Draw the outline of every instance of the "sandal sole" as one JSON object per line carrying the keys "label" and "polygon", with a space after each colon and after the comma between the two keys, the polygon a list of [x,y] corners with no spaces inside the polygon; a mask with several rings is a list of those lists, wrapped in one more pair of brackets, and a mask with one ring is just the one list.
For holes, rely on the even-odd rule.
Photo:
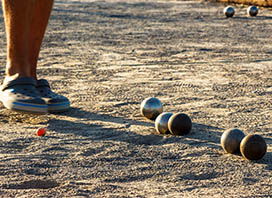
{"label": "sandal sole", "polygon": [[68,111],[70,108],[70,102],[68,101],[66,102],[55,104],[48,104],[48,112],[51,113],[56,113]]}
{"label": "sandal sole", "polygon": [[15,102],[9,103],[3,102],[3,105],[8,109],[21,112],[28,113],[40,114],[44,114],[48,113],[48,106],[46,105],[29,104],[27,103]]}

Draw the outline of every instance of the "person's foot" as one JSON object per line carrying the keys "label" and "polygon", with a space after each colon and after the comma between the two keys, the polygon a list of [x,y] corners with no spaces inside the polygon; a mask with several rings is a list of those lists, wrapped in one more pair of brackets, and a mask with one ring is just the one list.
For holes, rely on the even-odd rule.
{"label": "person's foot", "polygon": [[43,79],[39,79],[41,80],[37,80],[37,90],[39,91],[40,95],[44,100],[48,106],[48,112],[50,113],[54,113],[67,111],[70,107],[70,102],[68,98],[64,96],[54,93],[51,89],[49,84],[47,80]]}
{"label": "person's foot", "polygon": [[36,88],[36,82],[33,78],[27,77],[21,77],[14,79],[10,79],[6,78],[3,84],[0,89],[0,100],[6,108],[11,110],[18,111],[25,113],[44,114],[46,114],[48,110],[48,106],[44,100],[41,97],[39,93]]}

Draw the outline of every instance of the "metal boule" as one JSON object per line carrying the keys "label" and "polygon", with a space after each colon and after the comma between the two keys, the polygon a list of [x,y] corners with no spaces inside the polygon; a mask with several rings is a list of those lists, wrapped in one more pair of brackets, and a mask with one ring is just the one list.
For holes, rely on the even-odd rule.
{"label": "metal boule", "polygon": [[156,118],[155,123],[155,128],[158,133],[163,134],[169,134],[170,132],[168,126],[168,124],[169,118],[174,114],[169,112],[165,112],[163,113],[162,113]]}
{"label": "metal boule", "polygon": [[169,118],[168,125],[169,130],[171,134],[176,135],[185,135],[189,133],[191,131],[192,127],[192,123],[191,119],[187,114],[183,113],[175,113]]}
{"label": "metal boule", "polygon": [[244,132],[237,128],[232,128],[225,131],[224,132],[221,137],[221,145],[223,149],[225,152],[233,154],[234,153],[239,153],[240,149],[240,144],[242,140],[245,136]]}
{"label": "metal boule", "polygon": [[260,159],[266,154],[267,150],[267,146],[266,142],[262,136],[255,134],[250,134],[246,136],[245,136],[241,142],[240,146],[240,150],[242,155],[245,159],[252,160],[258,160]]}
{"label": "metal boule", "polygon": [[140,109],[141,114],[145,117],[150,120],[155,120],[159,114],[161,114],[163,111],[163,106],[161,102],[158,98],[153,97],[149,97],[142,101]]}
{"label": "metal boule", "polygon": [[225,16],[228,18],[233,17],[235,13],[235,11],[233,7],[229,6],[225,7],[223,11]]}
{"label": "metal boule", "polygon": [[258,12],[258,8],[255,6],[249,6],[247,9],[247,14],[250,16],[257,16]]}

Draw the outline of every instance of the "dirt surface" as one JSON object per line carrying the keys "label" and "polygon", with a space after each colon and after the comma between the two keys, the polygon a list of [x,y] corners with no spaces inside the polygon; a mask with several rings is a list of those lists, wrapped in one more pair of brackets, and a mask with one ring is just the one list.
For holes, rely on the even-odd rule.
{"label": "dirt surface", "polygon": [[[223,14],[224,4],[193,1],[168,1],[142,0],[66,1],[56,1],[44,41],[39,62],[39,77],[48,79],[55,91],[70,98],[72,109],[67,113],[38,116],[13,113],[0,106],[1,137],[0,152],[0,197],[7,197],[221,197],[270,197],[272,186],[271,122],[272,74],[272,14],[270,9],[261,8],[258,17],[246,17],[246,7],[234,6],[236,13],[233,18],[226,19]],[[185,136],[161,135],[156,133],[154,123],[144,118],[140,113],[140,104],[146,97],[156,97],[162,101],[165,112],[183,112],[191,117],[193,123],[192,132]],[[220,145],[220,137],[225,130],[236,126],[247,134],[254,133],[264,137],[268,147],[266,155],[259,161],[247,161],[240,155],[225,154]],[[3,80],[5,60],[5,38],[2,13],[0,60],[2,67],[0,72]],[[43,137],[39,137],[34,134],[39,127],[46,127],[48,133]]]}
{"label": "dirt surface", "polygon": [[266,0],[211,0],[215,2],[230,3],[234,3],[246,5],[252,5],[264,7],[270,7],[271,9],[272,5],[272,1]]}

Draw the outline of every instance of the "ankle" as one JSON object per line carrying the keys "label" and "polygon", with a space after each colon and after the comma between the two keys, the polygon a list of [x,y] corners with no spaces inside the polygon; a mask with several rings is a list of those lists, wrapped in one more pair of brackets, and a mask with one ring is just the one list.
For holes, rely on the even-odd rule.
{"label": "ankle", "polygon": [[15,63],[11,62],[8,62],[6,66],[6,72],[5,70],[6,76],[7,78],[11,78],[26,77],[31,77],[30,67],[29,65],[24,63],[20,64]]}

